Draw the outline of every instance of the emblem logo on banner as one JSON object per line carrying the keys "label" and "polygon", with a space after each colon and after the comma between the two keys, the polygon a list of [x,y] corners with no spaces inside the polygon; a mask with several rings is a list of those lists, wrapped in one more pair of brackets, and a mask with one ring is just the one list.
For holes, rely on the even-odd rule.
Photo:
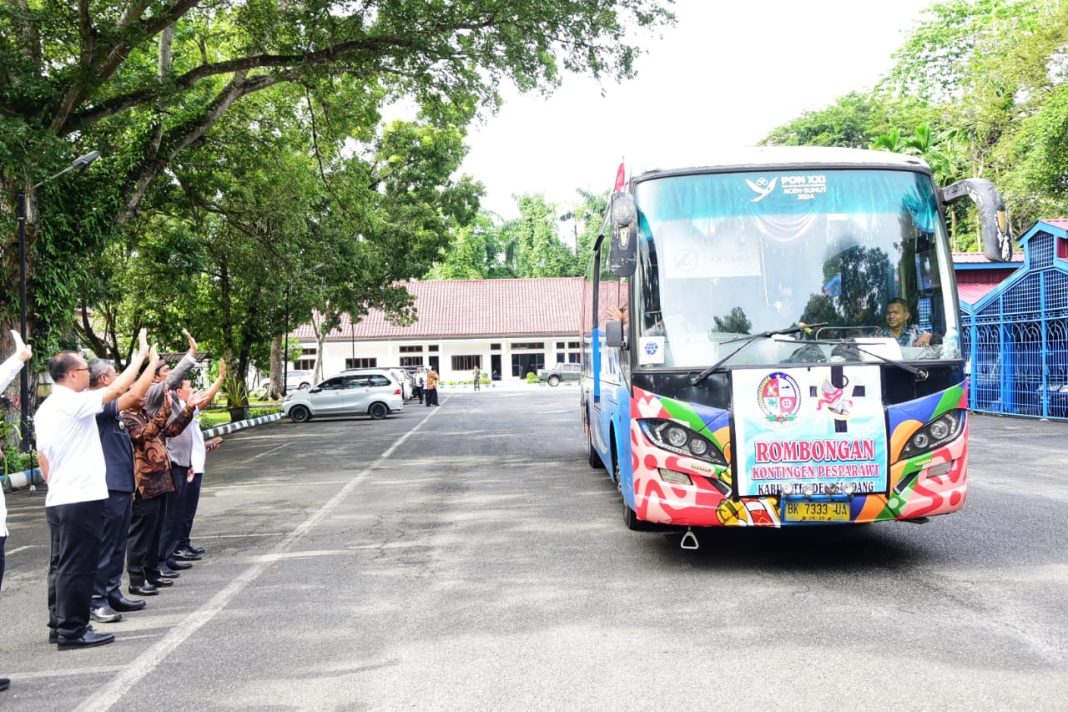
{"label": "emblem logo on banner", "polygon": [[801,406],[801,392],[797,382],[792,376],[782,372],[774,372],[765,377],[759,384],[757,396],[759,407],[769,422],[784,423],[795,420]]}

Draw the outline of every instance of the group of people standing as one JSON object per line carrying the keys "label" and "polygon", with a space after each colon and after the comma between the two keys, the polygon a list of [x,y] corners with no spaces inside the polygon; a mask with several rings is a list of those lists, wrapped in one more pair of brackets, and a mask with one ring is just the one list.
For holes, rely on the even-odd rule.
{"label": "group of people standing", "polygon": [[[45,503],[51,546],[48,580],[49,641],[61,649],[102,645],[114,641],[114,635],[95,631],[90,622],[109,623],[148,606],[143,597],[157,595],[205,553],[190,542],[207,452],[219,446],[221,438],[205,441],[198,420],[198,413],[214,399],[226,375],[225,362],[220,362],[219,377],[202,393],[193,391],[190,373],[195,364],[196,341],[184,330],[190,348],[172,370],[149,345],[142,329],[137,350],[126,369],[119,374],[109,360],[89,361],[75,352],[60,352],[48,362],[53,389],[34,415],[38,459],[48,487]],[[33,353],[30,346],[19,343],[17,352],[0,366],[0,390],[6,387]],[[6,511],[0,494],[0,579],[2,583]],[[143,598],[128,598],[120,589],[124,563],[129,575],[129,594]],[[0,679],[0,691],[9,681]]]}

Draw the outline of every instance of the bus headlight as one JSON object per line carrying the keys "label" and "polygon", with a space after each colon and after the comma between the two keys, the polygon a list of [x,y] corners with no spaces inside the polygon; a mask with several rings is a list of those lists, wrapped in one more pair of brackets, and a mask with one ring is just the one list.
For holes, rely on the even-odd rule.
{"label": "bus headlight", "polygon": [[910,458],[931,451],[958,437],[964,428],[965,414],[962,409],[955,409],[947,412],[935,420],[923,427],[914,434],[902,450],[902,458]]}
{"label": "bus headlight", "polygon": [[644,435],[657,446],[680,455],[691,457],[725,467],[727,464],[722,454],[713,443],[687,426],[672,420],[658,419],[640,419],[638,423]]}

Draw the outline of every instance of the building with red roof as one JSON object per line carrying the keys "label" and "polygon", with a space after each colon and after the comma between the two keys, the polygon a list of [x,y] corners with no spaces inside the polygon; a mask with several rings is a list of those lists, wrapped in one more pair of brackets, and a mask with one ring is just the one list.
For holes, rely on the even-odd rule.
{"label": "building with red roof", "polygon": [[[497,379],[524,378],[526,373],[559,362],[579,362],[581,349],[580,330],[583,281],[582,277],[476,280],[409,281],[407,288],[414,298],[415,321],[408,325],[392,324],[381,310],[372,310],[354,325],[345,314],[339,327],[326,336],[322,348],[322,373],[327,376],[349,367],[434,366],[445,381],[470,379],[473,367]],[[313,326],[304,324],[294,332],[305,353],[300,360],[291,364],[291,368],[312,370],[319,354]]]}

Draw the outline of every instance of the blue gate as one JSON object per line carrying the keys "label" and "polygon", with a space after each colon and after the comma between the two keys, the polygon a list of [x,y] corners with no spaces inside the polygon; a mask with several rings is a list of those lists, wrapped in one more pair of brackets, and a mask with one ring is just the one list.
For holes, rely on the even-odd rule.
{"label": "blue gate", "polygon": [[1024,250],[1024,265],[975,304],[962,306],[964,352],[969,361],[971,373],[970,408],[974,411],[1068,420],[1068,220],[1039,221],[1020,240]]}

